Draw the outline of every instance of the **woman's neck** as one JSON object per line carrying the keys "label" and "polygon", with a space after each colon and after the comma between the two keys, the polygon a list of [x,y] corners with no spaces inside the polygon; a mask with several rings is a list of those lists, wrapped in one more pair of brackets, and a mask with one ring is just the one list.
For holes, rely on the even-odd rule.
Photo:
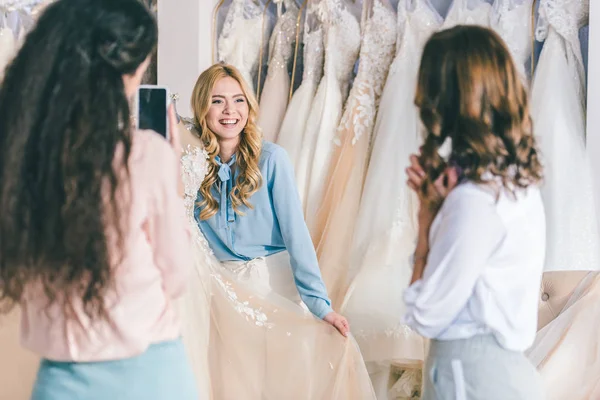
{"label": "woman's neck", "polygon": [[240,140],[238,136],[237,138],[219,141],[220,151],[219,156],[222,163],[228,163],[236,152],[238,148]]}

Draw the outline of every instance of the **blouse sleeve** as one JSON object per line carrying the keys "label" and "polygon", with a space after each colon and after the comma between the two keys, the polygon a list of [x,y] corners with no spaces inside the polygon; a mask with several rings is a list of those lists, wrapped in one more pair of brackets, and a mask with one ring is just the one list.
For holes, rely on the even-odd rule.
{"label": "blouse sleeve", "polygon": [[302,299],[313,314],[320,318],[324,318],[332,309],[320,271],[314,247],[305,222],[291,162],[284,149],[278,147],[271,155],[269,161],[269,189],[271,193],[274,211],[277,218],[285,245],[290,255],[292,269],[296,285]]}
{"label": "blouse sleeve", "polygon": [[448,328],[466,304],[474,289],[476,283],[493,252],[498,248],[505,234],[505,228],[495,209],[493,196],[486,193],[468,188],[457,188],[446,200],[434,225],[430,234],[430,248],[423,278],[413,283],[403,295],[408,310],[403,321],[424,337],[435,338]]}

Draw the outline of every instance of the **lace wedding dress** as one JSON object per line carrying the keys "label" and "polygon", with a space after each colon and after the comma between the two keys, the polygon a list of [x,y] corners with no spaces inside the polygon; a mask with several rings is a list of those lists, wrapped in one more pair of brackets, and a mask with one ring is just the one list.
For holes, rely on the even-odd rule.
{"label": "lace wedding dress", "polygon": [[[267,75],[263,89],[261,90],[260,109],[258,124],[262,130],[264,139],[271,142],[275,142],[283,119],[285,115],[288,102],[290,85],[290,75],[288,69],[294,53],[294,47],[296,35],[296,26],[298,15],[298,8],[294,0],[277,0],[278,19],[273,31],[270,42],[270,58]],[[281,14],[282,1],[285,5],[285,13]]]}
{"label": "lace wedding dress", "polygon": [[263,11],[257,2],[246,0],[233,0],[225,18],[224,24],[217,43],[218,60],[234,66],[239,70],[249,87],[254,91],[256,80],[256,76],[259,63],[260,53],[261,47],[264,41],[263,30]]}
{"label": "lace wedding dress", "polygon": [[324,75],[320,83],[309,114],[297,164],[296,173],[300,196],[304,206],[307,224],[311,233],[317,209],[323,196],[325,183],[334,145],[333,139],[342,114],[343,105],[346,98],[353,73],[353,68],[357,58],[360,44],[360,28],[359,23],[346,4],[339,0],[322,0],[318,5],[321,18],[325,26],[325,56]]}
{"label": "lace wedding dress", "polygon": [[[207,154],[198,147],[189,145],[182,158],[182,171],[185,188],[185,202],[195,245],[195,273],[190,282],[190,288],[182,301],[184,327],[183,339],[198,379],[202,382],[210,378],[210,390],[214,399],[240,399],[251,400],[274,399],[304,400],[309,399],[354,400],[374,400],[375,396],[357,344],[352,337],[344,338],[333,327],[315,318],[296,303],[274,292],[267,293],[249,284],[233,271],[219,263],[194,220],[193,204],[207,168]],[[251,261],[243,267],[251,269],[253,265]]]}
{"label": "lace wedding dress", "polygon": [[377,107],[395,50],[397,32],[395,12],[387,0],[372,0],[372,4],[367,6],[371,14],[366,21],[363,32],[358,71],[333,142],[335,146],[323,200],[316,216],[312,234],[313,240],[317,245],[317,253],[322,274],[334,308],[339,308],[347,287],[347,271],[350,260],[348,249],[352,244],[355,217],[357,216],[370,149],[370,141],[375,121]]}
{"label": "lace wedding dress", "polygon": [[600,346],[598,346],[598,332],[600,332],[600,276],[598,272],[589,272],[587,276],[582,280],[563,309],[558,316],[538,332],[534,343],[527,353],[528,357],[537,368],[544,384],[547,400],[593,400],[600,399]]}
{"label": "lace wedding dress", "polygon": [[318,16],[317,7],[314,2],[309,2],[307,6],[306,17],[304,29],[304,67],[302,81],[292,98],[289,104],[276,142],[287,151],[293,166],[297,170],[298,159],[304,136],[307,121],[309,117],[316,90],[323,74],[323,60],[324,56],[323,41],[323,28]]}
{"label": "lace wedding dress", "polygon": [[510,51],[516,66],[524,81],[527,82],[527,77],[525,67],[530,59],[532,50],[531,29],[531,14],[532,0],[496,0],[493,5],[490,21],[491,27],[502,37]]}
{"label": "lace wedding dress", "polygon": [[539,20],[535,35],[538,41],[545,41],[535,72],[531,96],[531,113],[545,169],[545,177],[542,191],[547,221],[546,271],[561,270],[600,270],[600,240],[593,188],[592,173],[585,142],[585,73],[578,34],[579,28],[588,22],[589,0],[541,0],[539,7]]}

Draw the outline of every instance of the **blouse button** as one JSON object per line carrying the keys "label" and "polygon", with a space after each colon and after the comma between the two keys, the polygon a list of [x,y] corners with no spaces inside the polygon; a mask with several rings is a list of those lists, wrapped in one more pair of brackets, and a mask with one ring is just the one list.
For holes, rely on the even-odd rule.
{"label": "blouse button", "polygon": [[544,292],[541,297],[542,301],[544,301],[544,302],[548,300],[549,298],[549,294]]}

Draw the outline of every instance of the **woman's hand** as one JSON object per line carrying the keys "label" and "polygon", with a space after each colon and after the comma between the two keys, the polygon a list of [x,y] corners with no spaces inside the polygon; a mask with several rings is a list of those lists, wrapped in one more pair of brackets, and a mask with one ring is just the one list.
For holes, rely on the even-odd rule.
{"label": "woman's hand", "polygon": [[330,312],[322,319],[337,329],[343,336],[347,337],[349,332],[349,325],[345,317],[335,312]]}
{"label": "woman's hand", "polygon": [[432,185],[434,190],[428,190],[429,197],[425,198],[421,188],[426,177],[417,155],[411,155],[410,158],[411,165],[406,170],[408,178],[407,185],[416,192],[419,198],[420,202],[419,212],[418,216],[420,233],[427,234],[432,222],[448,194],[455,188],[458,182],[458,174],[455,168],[447,168],[437,179]]}

